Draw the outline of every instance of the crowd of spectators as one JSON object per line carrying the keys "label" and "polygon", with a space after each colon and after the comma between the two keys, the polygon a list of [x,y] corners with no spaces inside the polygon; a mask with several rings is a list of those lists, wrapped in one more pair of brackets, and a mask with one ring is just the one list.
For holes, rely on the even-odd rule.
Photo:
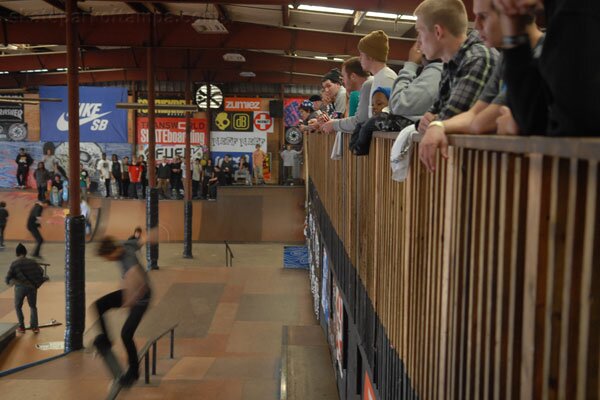
{"label": "crowd of spectators", "polygon": [[[351,133],[349,148],[356,155],[368,154],[372,135],[376,131],[400,131],[410,126],[423,135],[419,147],[419,158],[430,171],[435,171],[438,148],[443,158],[447,156],[448,134],[486,134],[570,136],[600,136],[590,117],[600,108],[600,74],[595,69],[596,61],[600,61],[600,47],[592,43],[593,33],[600,33],[600,1],[569,2],[565,0],[473,0],[474,30],[469,30],[467,10],[462,0],[425,0],[415,9],[417,39],[407,55],[407,60],[397,74],[386,65],[389,51],[389,39],[383,31],[374,31],[363,37],[357,47],[358,57],[347,58],[339,72],[343,86],[338,85],[337,70],[328,71],[322,78],[322,90],[319,107],[315,105],[316,95],[302,103],[300,129],[307,133],[319,131],[326,133],[342,132]],[[546,33],[538,27],[537,17],[545,11]],[[583,57],[582,69],[574,73],[572,60]],[[342,105],[339,96],[346,87],[346,102]]]}

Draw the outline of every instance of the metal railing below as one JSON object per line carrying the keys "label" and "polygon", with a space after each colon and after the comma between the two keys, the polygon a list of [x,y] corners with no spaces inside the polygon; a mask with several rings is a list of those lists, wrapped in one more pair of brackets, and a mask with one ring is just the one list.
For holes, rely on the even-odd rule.
{"label": "metal railing below", "polygon": [[225,246],[225,250],[226,266],[228,267],[232,267],[233,265],[233,260],[234,256],[230,246],[229,245],[227,241],[224,242]]}
{"label": "metal railing below", "polygon": [[141,362],[144,358],[144,369],[145,383],[148,384],[150,383],[150,358],[149,354],[151,348],[152,350],[152,375],[156,375],[157,351],[157,341],[163,337],[168,333],[170,333],[170,358],[173,359],[174,357],[174,334],[175,328],[179,325],[176,323],[170,327],[154,337],[149,339],[146,343],[138,353],[138,362]]}

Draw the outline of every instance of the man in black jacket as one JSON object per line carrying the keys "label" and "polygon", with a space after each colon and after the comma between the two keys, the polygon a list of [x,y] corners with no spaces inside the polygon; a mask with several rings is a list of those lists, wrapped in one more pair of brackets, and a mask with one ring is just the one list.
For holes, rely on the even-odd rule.
{"label": "man in black jacket", "polygon": [[29,168],[33,162],[32,157],[26,152],[24,148],[20,148],[19,153],[16,158],[15,161],[17,165],[17,175],[16,173],[17,181],[17,187],[21,189],[25,188],[27,184],[27,179],[29,171]]}
{"label": "man in black jacket", "polygon": [[40,219],[44,209],[51,203],[47,200],[43,201],[37,201],[31,211],[27,223],[27,227],[28,231],[32,234],[35,239],[37,243],[36,247],[33,252],[32,256],[37,258],[41,258],[40,253],[41,246],[43,242],[43,238],[39,231],[40,223]]}
{"label": "man in black jacket", "polygon": [[40,265],[32,259],[26,258],[27,250],[23,244],[19,243],[16,249],[17,260],[12,263],[5,279],[7,285],[15,284],[15,299],[14,303],[19,325],[17,329],[19,333],[25,333],[24,316],[22,310],[24,299],[27,298],[31,313],[30,318],[30,325],[34,333],[39,333],[37,309],[37,290],[48,278],[44,276],[44,272]]}
{"label": "man in black jacket", "polygon": [[[503,14],[501,20],[504,38],[504,54],[506,65],[504,76],[507,87],[507,98],[511,111],[523,134],[558,136],[600,136],[600,131],[594,117],[600,108],[600,77],[597,66],[600,62],[600,47],[597,43],[600,32],[600,0],[494,0],[495,7]],[[543,3],[545,9],[547,29],[543,50],[539,61],[534,59],[532,47],[526,36],[524,17],[535,12]]]}

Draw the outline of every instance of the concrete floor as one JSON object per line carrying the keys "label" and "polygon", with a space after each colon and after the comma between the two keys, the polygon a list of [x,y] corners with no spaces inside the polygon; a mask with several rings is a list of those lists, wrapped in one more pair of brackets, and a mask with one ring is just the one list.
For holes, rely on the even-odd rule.
{"label": "concrete floor", "polygon": [[[195,244],[193,248],[194,260],[181,258],[183,244],[160,245],[159,270],[151,273],[154,295],[152,305],[136,333],[136,342],[140,348],[148,337],[176,322],[175,359],[169,359],[168,338],[159,341],[157,372],[148,386],[141,380],[132,388],[118,395],[124,399],[221,399],[225,400],[312,399],[338,399],[331,360],[325,337],[314,316],[307,272],[282,269],[283,246],[278,244],[231,244],[235,256],[232,269],[225,267],[224,245]],[[86,349],[51,362],[0,379],[2,399],[58,399],[104,398],[111,380],[101,361]],[[64,244],[52,243],[43,245],[42,254],[49,263],[50,282],[44,284],[38,293],[38,308],[40,324],[52,318],[64,323],[65,306],[64,277]],[[29,332],[18,336],[0,356],[0,371],[62,353],[62,350],[38,350],[35,345],[63,342],[64,326],[43,329],[38,336]],[[86,302],[88,306],[100,296],[119,287],[120,276],[117,265],[100,259],[94,255],[95,243],[86,248]],[[0,295],[0,322],[17,322],[13,306],[13,289],[5,286]],[[126,315],[121,309],[109,315],[117,355],[124,361],[124,350],[119,338],[119,328]],[[14,256],[15,243],[9,243],[0,256],[0,274],[3,278]],[[87,347],[95,335],[95,315],[88,309],[84,342]],[[26,305],[24,309],[26,320],[30,312]],[[282,377],[281,370],[288,373]]]}

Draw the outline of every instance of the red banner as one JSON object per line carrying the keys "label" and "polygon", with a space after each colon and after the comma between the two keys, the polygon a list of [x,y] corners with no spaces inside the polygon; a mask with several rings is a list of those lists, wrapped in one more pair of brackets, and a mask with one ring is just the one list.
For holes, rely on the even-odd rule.
{"label": "red banner", "polygon": [[[155,118],[155,124],[156,144],[173,145],[178,145],[185,144],[186,134],[186,120],[181,118]],[[191,118],[191,146],[204,145],[206,140],[206,119]],[[137,138],[138,144],[148,144],[148,117],[137,117]]]}

